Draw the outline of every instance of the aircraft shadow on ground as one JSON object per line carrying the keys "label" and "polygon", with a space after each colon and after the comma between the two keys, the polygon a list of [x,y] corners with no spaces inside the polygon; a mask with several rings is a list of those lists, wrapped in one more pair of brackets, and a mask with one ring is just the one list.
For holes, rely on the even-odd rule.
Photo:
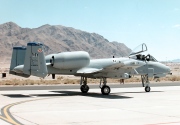
{"label": "aircraft shadow on ground", "polygon": [[144,91],[140,92],[120,92],[115,94],[126,93],[154,93],[165,92],[163,91],[155,91],[147,92]]}
{"label": "aircraft shadow on ground", "polygon": [[83,96],[92,97],[97,98],[112,99],[127,99],[132,98],[134,97],[123,96],[115,94],[105,95],[100,94],[102,93],[89,93],[91,92],[87,93],[83,93],[74,91],[50,91],[52,92],[59,93],[63,93],[67,96],[78,96],[76,95]]}
{"label": "aircraft shadow on ground", "polygon": [[3,94],[1,95],[6,96],[12,98],[27,98],[31,96],[27,95],[17,94]]}
{"label": "aircraft shadow on ground", "polygon": [[129,99],[134,97],[131,97],[119,95],[121,93],[116,94],[112,93],[114,94],[107,95],[103,95],[100,93],[84,93],[73,91],[51,91],[49,92],[53,92],[57,94],[31,94],[27,95],[19,94],[3,94],[1,95],[6,96],[12,98],[30,98],[35,96],[36,97],[56,97],[60,96],[58,97],[63,96],[81,96],[92,97],[96,98],[111,99]]}

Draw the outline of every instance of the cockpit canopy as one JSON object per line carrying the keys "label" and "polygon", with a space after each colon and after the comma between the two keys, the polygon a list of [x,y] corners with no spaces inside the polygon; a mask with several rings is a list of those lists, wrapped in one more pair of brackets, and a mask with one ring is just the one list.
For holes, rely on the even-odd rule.
{"label": "cockpit canopy", "polygon": [[146,51],[147,51],[147,47],[145,43],[144,43],[140,45],[135,48],[129,55],[129,57],[135,55],[139,55],[137,54],[142,53]]}
{"label": "cockpit canopy", "polygon": [[147,51],[147,47],[145,43],[144,43],[138,46],[129,54],[129,58],[138,59],[136,60],[148,61],[159,62],[151,55],[150,54],[146,55],[142,54]]}

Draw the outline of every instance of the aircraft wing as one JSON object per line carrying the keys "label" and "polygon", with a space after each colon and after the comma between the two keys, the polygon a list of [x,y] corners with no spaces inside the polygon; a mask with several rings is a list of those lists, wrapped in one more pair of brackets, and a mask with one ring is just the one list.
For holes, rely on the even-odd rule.
{"label": "aircraft wing", "polygon": [[77,71],[77,74],[91,74],[103,72],[110,72],[115,70],[119,70],[120,69],[124,71],[125,70],[130,70],[134,69],[134,73],[135,71],[137,75],[138,73],[135,69],[141,66],[145,65],[145,63],[141,61],[135,60],[130,60],[132,59],[124,61],[118,62],[117,62],[113,64],[103,67],[98,66],[97,68],[86,67],[81,69]]}

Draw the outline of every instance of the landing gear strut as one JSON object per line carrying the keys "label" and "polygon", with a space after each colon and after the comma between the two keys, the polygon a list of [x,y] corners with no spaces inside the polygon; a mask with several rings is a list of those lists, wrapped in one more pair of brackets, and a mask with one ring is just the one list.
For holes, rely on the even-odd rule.
{"label": "landing gear strut", "polygon": [[[107,83],[107,78],[101,78],[100,81],[100,86],[99,86],[101,89],[102,94],[105,95],[109,95],[110,91],[111,91],[110,87],[106,85]],[[87,93],[89,90],[89,86],[87,84],[87,77],[83,77],[82,75],[80,83],[81,86],[80,89],[82,93]]]}
{"label": "landing gear strut", "polygon": [[[110,91],[111,91],[110,87],[106,85],[107,83],[107,78],[101,78],[100,81],[100,86],[99,86],[101,89],[102,94],[105,95],[109,95]],[[102,82],[103,79],[103,84]]]}
{"label": "landing gear strut", "polygon": [[82,93],[87,93],[89,90],[89,86],[87,84],[87,77],[81,77],[80,85],[81,85],[80,89]]}
{"label": "landing gear strut", "polygon": [[151,88],[150,89],[150,84],[149,80],[148,75],[141,75],[142,85],[144,88],[145,86],[145,91],[148,92],[150,92]]}

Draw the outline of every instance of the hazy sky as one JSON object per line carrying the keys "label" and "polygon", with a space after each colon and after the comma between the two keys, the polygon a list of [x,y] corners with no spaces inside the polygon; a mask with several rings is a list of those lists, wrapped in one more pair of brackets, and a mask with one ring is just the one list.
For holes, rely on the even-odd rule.
{"label": "hazy sky", "polygon": [[138,45],[142,43],[146,43],[148,47],[149,53],[153,55],[157,60],[168,60],[180,58],[180,0],[0,0],[0,24],[11,21],[14,22],[20,26],[23,27],[35,28],[45,24],[57,25],[61,25],[78,29],[89,32],[94,32],[99,34],[103,36],[110,41],[117,41],[123,43],[132,49]]}

